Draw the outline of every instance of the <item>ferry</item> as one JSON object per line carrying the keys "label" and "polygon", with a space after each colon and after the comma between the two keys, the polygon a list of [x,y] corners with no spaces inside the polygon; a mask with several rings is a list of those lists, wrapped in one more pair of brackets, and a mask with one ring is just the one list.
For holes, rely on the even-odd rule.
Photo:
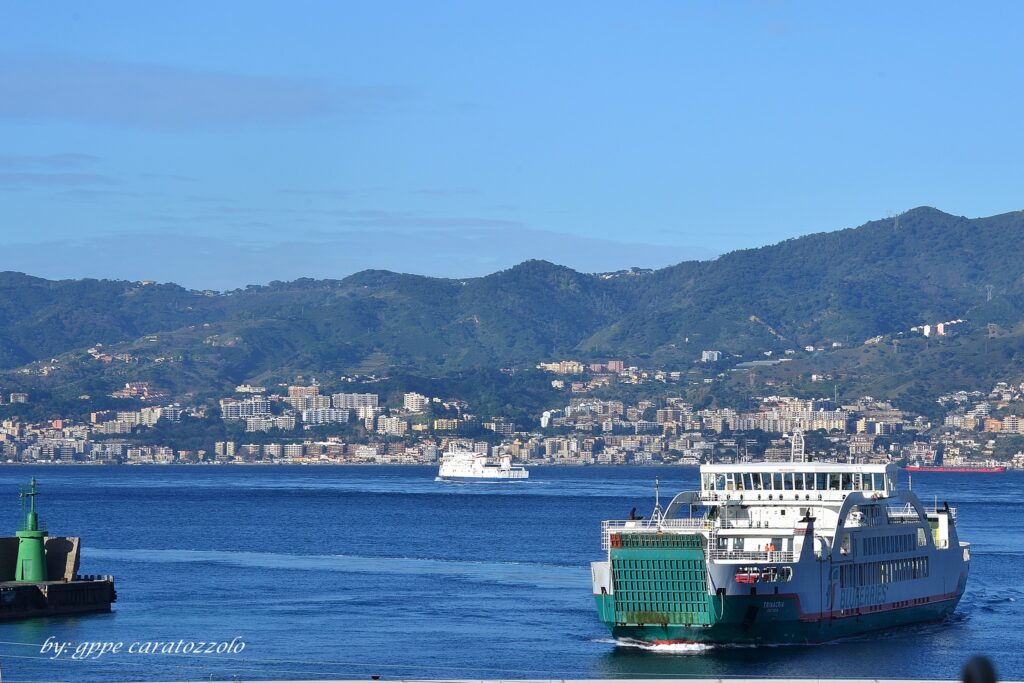
{"label": "ferry", "polygon": [[469,450],[457,448],[446,452],[442,456],[436,481],[494,482],[529,479],[529,472],[525,467],[512,464],[511,456],[507,454],[501,455],[497,464],[490,463],[486,455]]}
{"label": "ferry", "polygon": [[601,542],[607,558],[591,565],[593,593],[600,619],[619,641],[660,644],[681,643],[775,644],[817,642],[914,623],[940,621],[953,613],[965,589],[970,567],[970,545],[957,537],[957,510],[946,505],[925,507],[912,491],[897,489],[898,466],[796,462],[701,466],[701,490],[678,493],[663,512],[657,498],[651,518],[603,521]]}

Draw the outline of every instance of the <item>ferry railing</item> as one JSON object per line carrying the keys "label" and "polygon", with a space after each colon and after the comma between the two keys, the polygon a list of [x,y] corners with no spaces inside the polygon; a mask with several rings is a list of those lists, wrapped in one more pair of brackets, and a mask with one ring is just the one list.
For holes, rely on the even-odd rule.
{"label": "ferry railing", "polygon": [[674,518],[661,520],[660,528],[668,530],[679,529],[697,529],[706,530],[715,527],[715,521],[704,518],[694,518]]}
{"label": "ferry railing", "polygon": [[606,550],[610,549],[610,537],[611,533],[667,532],[689,530],[707,530],[713,528],[715,522],[702,518],[675,518],[673,519],[663,519],[659,522],[654,520],[607,520],[602,522],[602,548]]}
{"label": "ferry railing", "polygon": [[643,531],[655,528],[651,520],[607,520],[602,522],[602,549],[607,550],[610,548],[610,536],[612,532],[633,531]]}
{"label": "ferry railing", "polygon": [[765,529],[774,529],[766,522],[758,522],[748,518],[736,519],[693,517],[680,517],[676,518],[664,518],[658,521],[648,519],[640,520],[607,520],[602,522],[602,548],[606,550],[610,548],[610,533],[660,532],[689,531],[693,530],[706,531],[722,529],[752,530]]}
{"label": "ferry railing", "polygon": [[957,518],[957,507],[938,507],[933,505],[924,509],[927,514],[936,514],[944,512],[948,512],[950,514],[950,518],[955,522]]}
{"label": "ferry railing", "polygon": [[896,524],[914,524],[922,521],[921,515],[917,511],[917,510],[908,504],[908,505],[900,507],[887,507],[886,511],[889,522]]}
{"label": "ferry railing", "polygon": [[794,553],[791,551],[765,551],[729,550],[714,548],[709,548],[707,554],[708,560],[735,561],[746,561],[776,563],[781,563],[794,562]]}

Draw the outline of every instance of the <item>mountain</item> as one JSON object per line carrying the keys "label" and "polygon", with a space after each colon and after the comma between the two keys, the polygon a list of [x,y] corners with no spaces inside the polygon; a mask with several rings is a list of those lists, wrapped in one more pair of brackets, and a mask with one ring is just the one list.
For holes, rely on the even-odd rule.
{"label": "mountain", "polygon": [[[426,377],[510,366],[523,366],[558,357],[621,358],[651,364],[687,368],[702,349],[715,348],[752,359],[761,353],[838,342],[852,347],[873,336],[897,334],[919,324],[962,318],[977,329],[992,322],[1011,332],[1024,320],[1024,211],[971,220],[924,207],[854,228],[796,238],[766,247],[733,252],[710,261],[693,261],[654,271],[627,271],[605,275],[584,274],[543,261],[531,261],[481,278],[444,279],[369,270],[338,280],[301,279],[221,293],[190,291],[174,285],[102,280],[50,281],[10,272],[0,274],[0,368],[12,368],[66,354],[83,383],[90,373],[119,381],[128,375],[152,373],[184,390],[191,382],[209,389],[248,380],[288,376],[388,371]],[[97,342],[136,358],[131,367],[94,363],[83,351]]]}
{"label": "mountain", "polygon": [[[637,283],[633,296],[639,308],[584,343],[585,349],[621,348],[633,353],[653,352],[686,336],[736,352],[750,350],[751,344],[774,348],[839,340],[852,344],[875,335],[896,332],[917,324],[967,317],[984,322],[1012,323],[1022,318],[1021,269],[1015,264],[1024,251],[1024,211],[973,220],[949,215],[931,208],[918,208],[893,219],[871,222],[858,228],[806,236],[759,249],[736,251],[709,262],[685,263],[658,271]],[[994,296],[988,302],[989,285]]]}

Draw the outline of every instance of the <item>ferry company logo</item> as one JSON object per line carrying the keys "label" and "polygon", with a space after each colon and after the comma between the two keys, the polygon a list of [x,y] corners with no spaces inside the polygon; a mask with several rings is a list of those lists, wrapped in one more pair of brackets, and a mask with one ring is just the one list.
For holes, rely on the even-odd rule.
{"label": "ferry company logo", "polygon": [[845,588],[840,591],[840,602],[839,609],[844,610],[886,603],[887,586],[883,585],[869,585],[867,586]]}

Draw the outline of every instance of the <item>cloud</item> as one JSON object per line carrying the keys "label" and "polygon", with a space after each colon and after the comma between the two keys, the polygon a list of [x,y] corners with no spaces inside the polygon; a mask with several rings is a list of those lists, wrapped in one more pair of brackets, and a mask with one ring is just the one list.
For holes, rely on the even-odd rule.
{"label": "cloud", "polygon": [[75,168],[92,164],[99,161],[98,157],[89,154],[73,153],[61,153],[46,155],[0,155],[0,168],[9,169],[47,168],[52,169]]}
{"label": "cloud", "polygon": [[150,180],[169,180],[182,183],[191,183],[196,182],[195,178],[178,174],[146,173],[138,173],[138,178],[149,181]]}
{"label": "cloud", "polygon": [[424,188],[414,191],[414,194],[429,196],[444,197],[454,197],[475,196],[481,194],[479,190],[475,188],[463,187],[454,187],[450,188],[440,187]]}
{"label": "cloud", "polygon": [[112,189],[102,189],[78,188],[63,190],[56,195],[61,198],[74,201],[83,202],[94,202],[103,201],[111,199],[139,199],[158,196],[154,193],[144,193],[130,190]]}
{"label": "cloud", "polygon": [[175,131],[236,126],[290,123],[341,113],[371,112],[409,95],[404,89],[384,86],[339,86],[301,78],[233,74],[163,65],[8,58],[0,71],[0,119],[19,121],[65,121],[95,125]]}
{"label": "cloud", "polygon": [[56,186],[73,187],[95,185],[111,185],[117,182],[113,177],[92,173],[65,172],[61,173],[13,172],[0,172],[0,187]]}
{"label": "cloud", "polygon": [[122,234],[96,238],[32,244],[8,244],[0,253],[0,270],[17,270],[49,278],[101,277],[174,282],[193,288],[233,289],[242,286],[303,277],[340,278],[368,267],[446,277],[476,277],[537,257],[588,272],[612,271],[632,266],[660,267],[691,259],[715,256],[704,249],[617,242],[542,230],[473,228],[467,229],[395,230],[352,230],[321,240],[306,239],[259,243],[179,234]]}
{"label": "cloud", "polygon": [[522,226],[521,222],[502,219],[468,216],[434,216],[413,212],[381,210],[359,210],[355,211],[342,211],[334,212],[337,217],[333,220],[337,225],[346,227],[379,228],[386,227],[419,228],[517,228]]}

